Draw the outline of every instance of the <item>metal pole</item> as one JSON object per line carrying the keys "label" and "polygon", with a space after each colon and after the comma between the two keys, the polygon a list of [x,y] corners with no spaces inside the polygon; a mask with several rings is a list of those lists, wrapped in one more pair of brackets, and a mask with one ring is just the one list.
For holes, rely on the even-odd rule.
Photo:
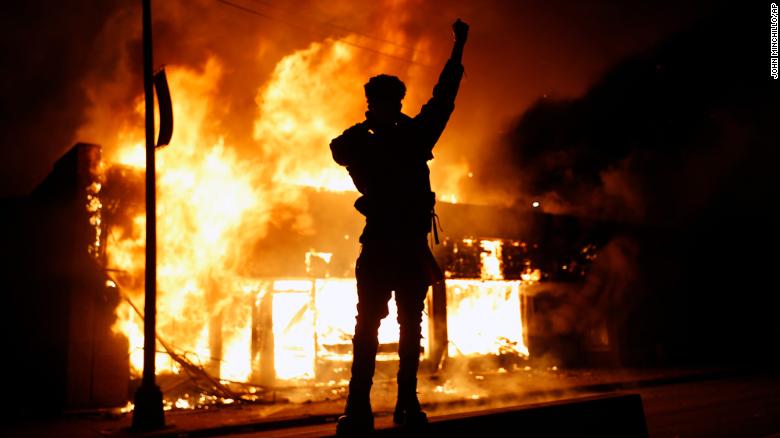
{"label": "metal pole", "polygon": [[155,180],[154,105],[152,62],[151,0],[142,0],[143,56],[145,103],[146,160],[146,242],[145,279],[144,334],[144,365],[142,382],[135,395],[135,406],[132,426],[134,430],[143,431],[162,428],[165,424],[161,390],[155,382],[156,324],[156,203]]}

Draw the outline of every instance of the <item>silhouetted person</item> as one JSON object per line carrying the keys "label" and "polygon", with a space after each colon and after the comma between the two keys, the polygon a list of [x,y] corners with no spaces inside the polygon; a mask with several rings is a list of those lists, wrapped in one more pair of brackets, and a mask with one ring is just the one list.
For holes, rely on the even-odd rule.
{"label": "silhouetted person", "polygon": [[366,120],[351,127],[330,143],[334,161],[348,169],[356,187],[362,195],[355,203],[356,209],[366,217],[366,224],[360,239],[362,249],[356,265],[358,299],[356,325],[353,341],[353,364],[345,415],[340,418],[337,431],[340,435],[361,433],[372,430],[374,424],[369,395],[375,368],[380,321],[387,315],[391,291],[395,292],[400,330],[399,348],[398,397],[393,419],[396,424],[413,427],[427,423],[427,416],[421,409],[417,396],[417,372],[419,364],[422,313],[426,294],[430,285],[444,278],[427,244],[427,235],[435,225],[433,213],[435,195],[431,190],[427,162],[433,158],[432,149],[442,133],[454,108],[454,102],[463,73],[462,54],[469,27],[458,19],[453,25],[455,40],[451,56],[445,66],[433,91],[433,96],[422,108],[418,115],[412,118],[400,112],[406,87],[396,76],[382,75],[373,77],[364,85],[368,106]]}

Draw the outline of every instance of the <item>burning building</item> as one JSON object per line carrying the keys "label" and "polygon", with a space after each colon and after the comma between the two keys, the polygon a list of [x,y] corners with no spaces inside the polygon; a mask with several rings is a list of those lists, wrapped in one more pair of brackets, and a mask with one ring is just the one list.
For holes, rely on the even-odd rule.
{"label": "burning building", "polygon": [[[350,92],[338,97],[339,85],[320,81],[353,64],[357,49],[331,39],[284,57],[259,92],[251,142],[262,145],[261,156],[247,159],[242,147],[231,147],[229,132],[213,115],[219,113],[217,88],[225,67],[213,57],[199,70],[170,66],[170,77],[177,128],[173,144],[158,151],[158,311],[156,364],[169,407],[186,408],[222,401],[253,400],[274,397],[274,388],[342,381],[349,366],[356,301],[354,267],[362,219],[352,206],[355,196],[347,174],[333,163],[325,145],[364,104]],[[488,364],[496,369],[516,365],[534,354],[534,340],[548,332],[533,312],[537,298],[532,285],[567,277],[581,281],[595,253],[588,234],[572,234],[572,219],[538,212],[458,203],[458,182],[472,173],[462,166],[440,180],[439,211],[448,239],[435,251],[448,279],[430,290],[424,319],[421,352],[431,371],[444,368],[448,360],[499,359]],[[49,341],[64,345],[78,333],[98,337],[84,348],[93,353],[83,358],[92,368],[68,367],[58,382],[74,378],[74,369],[84,370],[84,379],[109,385],[113,397],[72,398],[76,392],[63,388],[63,405],[73,407],[113,404],[127,399],[127,377],[100,378],[99,370],[114,369],[125,376],[139,376],[143,360],[144,205],[143,200],[144,151],[136,112],[116,121],[97,107],[83,135],[114,127],[111,146],[77,145],[59,162],[51,176],[26,200],[45,209],[61,204],[70,215],[19,234],[14,248],[24,249],[24,236],[33,234],[42,240],[34,253],[47,252],[46,245],[66,227],[76,227],[68,254],[56,256],[50,263],[53,270],[62,269],[56,260],[81,260],[75,271],[89,280],[89,295],[101,297],[100,325],[47,334]],[[380,329],[380,362],[394,363],[399,331],[392,311]],[[341,111],[301,111],[309,105],[325,109],[333,99],[342,99]],[[102,341],[114,354],[105,360],[98,352]],[[30,287],[43,297],[55,290],[42,285]],[[556,257],[572,253],[578,258],[559,263]],[[77,312],[68,314],[72,322],[84,322]],[[35,263],[28,259],[25,270],[30,273]],[[358,70],[343,83],[357,81]],[[61,362],[78,356],[62,353]],[[36,213],[19,216],[21,224]]]}
{"label": "burning building", "polygon": [[[287,223],[276,224],[256,241],[244,241],[235,226],[252,227],[251,215],[243,225],[220,200],[241,194],[241,175],[217,172],[220,163],[216,154],[204,167],[223,180],[222,192],[200,193],[214,188],[193,183],[204,176],[182,173],[167,187],[165,171],[161,171],[160,239],[160,260],[157,367],[169,407],[188,408],[226,401],[268,399],[280,388],[342,383],[348,376],[357,297],[353,271],[361,219],[350,207],[357,194],[297,187],[297,199],[308,207],[306,233],[297,230],[299,220],[291,212]],[[25,369],[23,376],[44,375],[47,389],[58,388],[63,405],[69,408],[126,404],[129,385],[141,374],[143,351],[143,170],[136,167],[103,161],[100,146],[79,144],[59,161],[51,175],[31,196],[7,203],[9,215],[19,221],[4,228],[18,231],[13,247],[20,253],[53,251],[50,258],[14,261],[20,272],[33,273],[39,264],[45,274],[35,279],[23,274],[12,276],[19,291],[14,307],[49,309],[47,315],[22,312],[8,327],[24,327],[40,334],[41,343],[12,343],[12,351],[28,356],[33,364],[47,364],[47,370]],[[448,230],[446,239],[434,249],[447,278],[430,289],[424,314],[421,353],[429,373],[445,370],[449,361],[478,362],[491,369],[518,367],[532,355],[551,352],[550,340],[564,338],[545,324],[556,317],[550,303],[560,308],[563,283],[579,290],[606,232],[567,217],[534,212],[440,202],[439,213]],[[398,327],[392,310],[380,327],[380,366],[392,366],[397,359]],[[601,340],[594,351],[610,347],[610,335],[594,323],[588,330],[602,330],[596,335],[580,330],[578,336]],[[62,302],[52,307],[34,306],[34,301]],[[51,374],[48,365],[59,362],[62,374]],[[198,165],[180,171],[198,173]]]}
{"label": "burning building", "polygon": [[[354,263],[361,218],[350,208],[356,194],[298,188],[301,202],[308,206],[309,233],[296,232],[296,218],[275,228],[243,253],[250,261],[238,271],[231,267],[237,262],[230,259],[231,242],[214,241],[228,249],[209,253],[207,242],[192,242],[199,235],[179,238],[181,247],[194,252],[161,259],[161,272],[178,271],[183,275],[168,285],[161,274],[159,333],[167,345],[222,380],[267,385],[332,379],[349,366],[356,300]],[[540,269],[532,267],[525,243],[518,240],[477,238],[475,226],[466,234],[446,240],[439,254],[447,271],[448,281],[430,290],[423,331],[426,344],[422,346],[423,357],[436,367],[447,357],[512,354],[522,357],[529,356],[523,322],[522,284],[541,280]],[[142,212],[139,200],[142,173],[122,165],[108,170],[102,199],[106,224],[106,246],[109,260],[140,264],[143,246],[137,245],[134,253],[124,254],[134,236],[142,243],[133,227],[143,223],[138,217]],[[113,284],[124,294],[128,302],[120,306],[117,328],[131,339],[130,358],[134,370],[139,373],[142,361],[141,319],[135,302],[140,302],[141,271],[136,264],[125,267],[107,265]],[[399,331],[392,312],[380,328],[381,360],[394,360]],[[173,373],[181,372],[180,363],[163,352],[158,357],[158,369]],[[442,204],[442,218],[467,211],[468,207]],[[486,324],[476,331],[468,321],[481,320],[490,315],[501,315],[494,324]],[[197,258],[203,250],[203,272],[193,272],[192,258]],[[115,235],[122,244],[111,248]],[[188,223],[186,219],[177,218],[175,223]]]}
{"label": "burning building", "polygon": [[[209,402],[201,394],[216,394],[224,400],[265,396],[268,388],[341,379],[349,361],[355,299],[353,274],[361,217],[351,208],[355,196],[347,174],[333,163],[325,145],[361,115],[364,105],[360,87],[368,71],[381,70],[402,75],[410,87],[405,107],[416,108],[428,97],[437,51],[427,33],[413,34],[394,20],[376,19],[378,26],[397,43],[384,42],[377,57],[364,54],[365,35],[351,33],[291,47],[265,72],[265,81],[253,82],[232,70],[237,63],[233,51],[220,46],[194,60],[169,53],[178,62],[169,67],[177,129],[172,145],[158,152],[158,371],[165,376],[170,406],[185,407]],[[594,316],[585,327],[575,325],[567,296],[576,293],[606,238],[601,227],[568,217],[507,208],[471,206],[464,185],[477,171],[447,148],[471,138],[461,130],[460,135],[443,136],[432,171],[447,239],[435,254],[447,272],[447,282],[430,290],[421,350],[431,369],[440,369],[449,360],[498,357],[511,363],[539,354],[552,337],[577,343],[588,329],[595,349],[613,345],[608,327]],[[142,182],[144,159],[139,101],[133,85],[132,63],[122,57],[109,78],[90,78],[85,85],[93,103],[77,136],[101,140],[103,158],[97,146],[79,146],[64,157],[82,164],[67,166],[66,178],[77,178],[79,184],[46,183],[23,203],[40,198],[44,209],[58,202],[44,193],[69,189],[67,209],[78,213],[15,235],[14,248],[25,248],[24,236],[33,235],[41,241],[33,254],[48,252],[48,243],[60,240],[61,233],[79,242],[66,245],[74,252],[55,256],[50,266],[59,270],[56,260],[78,261],[80,267],[65,271],[82,273],[102,302],[94,331],[72,329],[71,333],[100,333],[122,358],[116,369],[137,377],[142,363],[142,317],[144,225]],[[393,361],[397,330],[392,312],[381,327],[382,359]],[[184,381],[195,382],[200,395],[189,399],[170,395]],[[85,401],[66,401],[67,406],[115,403],[92,396]],[[190,13],[175,5],[167,12],[175,18]],[[260,54],[273,50],[265,39],[258,37]],[[63,344],[61,329],[45,335]],[[7,230],[36,223],[21,218]],[[58,225],[79,229],[73,233],[54,232]],[[42,284],[33,288],[45,296],[53,290]],[[119,15],[113,19],[128,29],[125,16]],[[87,363],[106,363],[93,355]],[[568,289],[548,285],[577,284]],[[27,273],[36,262],[26,260]],[[85,322],[73,313],[72,322]]]}

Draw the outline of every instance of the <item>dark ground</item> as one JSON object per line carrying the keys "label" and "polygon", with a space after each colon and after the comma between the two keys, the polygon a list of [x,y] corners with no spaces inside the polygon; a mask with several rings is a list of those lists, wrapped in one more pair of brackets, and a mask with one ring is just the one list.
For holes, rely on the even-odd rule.
{"label": "dark ground", "polygon": [[[545,369],[496,374],[469,381],[480,383],[472,388],[469,382],[458,382],[458,394],[424,393],[421,397],[433,421],[446,415],[474,415],[491,409],[608,394],[639,393],[642,398],[650,437],[759,437],[780,436],[780,374],[750,373],[719,370],[643,370],[602,371]],[[171,426],[153,436],[240,436],[245,437],[286,436],[329,436],[335,432],[335,420],[344,405],[341,395],[324,400],[312,390],[308,402],[304,394],[299,402],[236,406],[194,411],[171,411],[166,414],[166,422]],[[17,425],[5,429],[2,435],[12,437],[48,437],[149,436],[129,434],[124,428],[130,424],[131,416],[94,413],[73,413],[64,418]],[[374,392],[378,428],[390,427],[393,387],[390,383],[379,383]],[[427,382],[432,387],[455,388],[454,382]],[[491,393],[491,397],[479,396],[480,387],[484,394]],[[522,435],[522,425],[518,425],[518,433]]]}

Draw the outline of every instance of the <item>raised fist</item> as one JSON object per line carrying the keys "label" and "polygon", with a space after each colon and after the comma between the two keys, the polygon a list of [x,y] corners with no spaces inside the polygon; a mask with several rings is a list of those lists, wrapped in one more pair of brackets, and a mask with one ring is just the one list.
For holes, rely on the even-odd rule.
{"label": "raised fist", "polygon": [[458,18],[453,24],[452,27],[455,37],[456,41],[462,42],[466,42],[468,36],[469,26],[468,24],[462,21]]}

